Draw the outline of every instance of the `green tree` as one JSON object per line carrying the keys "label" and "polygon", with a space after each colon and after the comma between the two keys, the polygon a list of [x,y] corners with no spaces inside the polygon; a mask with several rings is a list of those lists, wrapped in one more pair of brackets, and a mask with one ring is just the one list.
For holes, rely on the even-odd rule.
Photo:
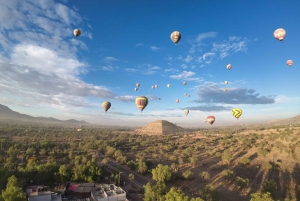
{"label": "green tree", "polygon": [[250,163],[250,161],[248,157],[244,156],[238,161],[242,164],[245,165],[246,165]]}
{"label": "green tree", "polygon": [[227,151],[226,149],[222,155],[222,161],[228,164],[230,164],[231,160],[232,160],[232,156],[229,150],[227,148]]}
{"label": "green tree", "polygon": [[145,193],[144,196],[144,201],[164,201],[164,196],[166,193],[166,187],[164,182],[159,181],[156,185],[150,185],[152,184],[148,182],[145,186],[144,184]]}
{"label": "green tree", "polygon": [[194,173],[189,170],[185,170],[187,171],[183,172],[182,176],[186,179],[193,179],[194,177]]}
{"label": "green tree", "polygon": [[8,182],[5,190],[3,191],[2,192],[2,197],[3,197],[5,201],[22,201],[26,200],[26,197],[22,190],[21,190],[19,186],[20,186],[18,182],[16,177],[13,174],[12,176],[8,178]]}
{"label": "green tree", "polygon": [[199,175],[202,177],[202,178],[204,182],[210,179],[210,174],[208,172],[204,171]]}
{"label": "green tree", "polygon": [[272,198],[270,193],[269,192],[265,193],[261,194],[263,193],[253,193],[250,195],[251,197],[250,201],[274,201]]}
{"label": "green tree", "polygon": [[173,173],[171,168],[167,165],[163,166],[162,164],[158,164],[158,166],[154,169],[152,169],[153,180],[154,179],[156,181],[162,181],[164,182],[169,181],[171,180],[173,175],[172,173]]}
{"label": "green tree", "polygon": [[189,201],[189,197],[185,195],[182,191],[173,187],[172,187],[169,192],[165,195],[165,201]]}
{"label": "green tree", "polygon": [[131,184],[132,186],[132,182],[135,178],[135,177],[131,172],[128,176]]}
{"label": "green tree", "polygon": [[206,185],[201,191],[201,193],[202,197],[203,197],[208,201],[219,201],[219,195],[217,191],[214,187],[213,185],[209,184],[210,185]]}

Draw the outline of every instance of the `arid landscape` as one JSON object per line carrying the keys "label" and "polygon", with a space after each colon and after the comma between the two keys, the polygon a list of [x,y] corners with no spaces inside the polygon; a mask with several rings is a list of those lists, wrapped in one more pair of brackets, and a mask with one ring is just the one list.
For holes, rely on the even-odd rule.
{"label": "arid landscape", "polygon": [[[236,200],[244,201],[264,199],[285,201],[300,199],[300,160],[299,156],[300,146],[300,115],[293,118],[245,126],[241,125],[236,127],[214,127],[189,130],[164,120],[152,122],[138,129],[120,128],[98,128],[93,125],[55,124],[39,124],[27,121],[2,119],[0,125],[1,150],[0,155],[1,168],[0,173],[0,189],[4,190],[9,177],[14,174],[19,180],[24,182],[19,186],[25,188],[28,181],[49,186],[59,193],[58,186],[64,185],[66,181],[83,182],[112,183],[118,185],[118,175],[121,170],[121,185],[127,192],[127,196],[134,200],[152,200],[171,192],[172,187],[176,187],[177,191],[187,196],[192,200],[211,200],[228,201]],[[162,185],[162,181],[166,187],[165,191],[151,195],[155,190],[155,185]],[[255,192],[258,197],[267,196],[264,198],[253,198]],[[268,191],[273,199],[268,198]]]}

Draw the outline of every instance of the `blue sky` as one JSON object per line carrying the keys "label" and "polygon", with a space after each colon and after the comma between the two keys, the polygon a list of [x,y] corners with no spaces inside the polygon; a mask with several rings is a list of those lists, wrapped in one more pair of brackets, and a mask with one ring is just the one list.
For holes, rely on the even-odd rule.
{"label": "blue sky", "polygon": [[[278,0],[262,2],[258,0],[246,1],[233,0],[229,1],[142,1],[134,0],[130,1],[36,0],[0,0],[0,103],[16,111],[34,116],[50,116],[64,120],[72,118],[102,125],[124,125],[141,126],[156,120],[164,119],[182,126],[202,127],[209,126],[204,120],[209,115],[214,115],[216,119],[214,126],[251,123],[291,117],[299,115],[300,102],[299,77],[300,73],[299,54],[300,50],[299,25],[300,15],[299,11],[300,1],[292,0],[287,3]],[[149,104],[141,114],[134,101],[140,95],[148,96]],[[273,37],[273,32],[278,28],[285,28],[286,36],[282,43]],[[176,47],[169,37],[174,30],[181,32],[182,38]],[[237,107],[243,109],[243,114],[238,121],[231,115],[231,109]],[[106,114],[101,106],[103,101],[109,101],[113,105]],[[82,35],[76,38],[72,33],[77,27],[82,31]],[[293,67],[288,67],[285,62],[290,59],[294,61]],[[141,84],[138,91],[134,91],[136,82]],[[226,70],[226,64],[232,64],[232,70]],[[185,116],[183,109],[190,109],[189,115]],[[187,86],[182,85],[182,81],[187,81]],[[227,87],[227,93],[221,90]],[[230,84],[223,84],[226,79]],[[150,89],[157,84],[158,88]],[[166,84],[172,84],[169,89]],[[184,93],[190,94],[189,98]]]}

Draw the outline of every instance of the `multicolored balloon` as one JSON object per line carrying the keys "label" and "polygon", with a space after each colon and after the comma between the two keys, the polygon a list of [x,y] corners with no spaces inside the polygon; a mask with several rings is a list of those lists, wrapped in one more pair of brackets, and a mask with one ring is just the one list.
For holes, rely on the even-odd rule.
{"label": "multicolored balloon", "polygon": [[175,31],[173,32],[172,32],[170,37],[172,41],[173,41],[176,46],[177,44],[180,40],[181,39],[181,35],[180,32],[176,31]]}
{"label": "multicolored balloon", "polygon": [[229,70],[233,67],[231,66],[233,65],[229,64],[225,67]]}
{"label": "multicolored balloon", "polygon": [[293,65],[293,61],[291,60],[289,60],[285,63],[290,67]]}
{"label": "multicolored balloon", "polygon": [[167,84],[167,87],[170,88],[170,84]]}
{"label": "multicolored balloon", "polygon": [[158,85],[155,85],[155,88],[158,88]]}
{"label": "multicolored balloon", "polygon": [[242,114],[242,110],[239,108],[236,108],[232,109],[232,114],[234,117],[238,119]]}
{"label": "multicolored balloon", "polygon": [[186,116],[189,114],[189,110],[187,109],[186,110],[185,108],[184,113]]}
{"label": "multicolored balloon", "polygon": [[135,85],[138,87],[141,85],[138,83]]}
{"label": "multicolored balloon", "polygon": [[183,85],[186,85],[188,83],[185,81],[184,80]]}
{"label": "multicolored balloon", "polygon": [[80,36],[81,35],[81,31],[79,29],[75,29],[73,32],[73,33],[75,36],[76,37]]}
{"label": "multicolored balloon", "polygon": [[145,109],[148,104],[148,100],[147,97],[143,96],[140,96],[136,98],[135,101],[136,106],[140,109],[141,112]]}
{"label": "multicolored balloon", "polygon": [[111,106],[111,103],[106,101],[107,102],[103,102],[102,105],[102,106],[106,113],[110,108]]}
{"label": "multicolored balloon", "polygon": [[215,117],[213,116],[207,116],[206,122],[207,121],[211,126],[215,121]]}
{"label": "multicolored balloon", "polygon": [[284,29],[280,28],[278,29],[276,29],[273,34],[274,37],[278,40],[282,42],[283,42],[284,38],[286,34],[286,31]]}

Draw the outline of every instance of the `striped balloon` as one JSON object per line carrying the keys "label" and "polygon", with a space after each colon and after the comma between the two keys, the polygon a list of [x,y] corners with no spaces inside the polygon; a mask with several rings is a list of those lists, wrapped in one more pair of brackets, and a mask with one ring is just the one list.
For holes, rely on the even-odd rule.
{"label": "striped balloon", "polygon": [[286,34],[286,31],[284,29],[280,28],[278,29],[276,29],[273,34],[273,35],[277,40],[282,41],[283,41]]}
{"label": "striped balloon", "polygon": [[285,63],[290,67],[293,65],[293,61],[291,60],[289,60]]}
{"label": "striped balloon", "polygon": [[239,108],[236,108],[232,109],[232,114],[234,117],[238,119],[242,114],[242,110]]}
{"label": "striped balloon", "polygon": [[106,101],[107,102],[103,102],[102,105],[102,106],[106,113],[110,108],[111,106],[111,103]]}
{"label": "striped balloon", "polygon": [[140,109],[141,112],[145,109],[148,104],[148,100],[147,97],[144,96],[140,96],[136,98],[135,102],[136,106]]}
{"label": "striped balloon", "polygon": [[208,116],[206,120],[211,126],[214,122],[215,121],[215,117],[213,116]]}

